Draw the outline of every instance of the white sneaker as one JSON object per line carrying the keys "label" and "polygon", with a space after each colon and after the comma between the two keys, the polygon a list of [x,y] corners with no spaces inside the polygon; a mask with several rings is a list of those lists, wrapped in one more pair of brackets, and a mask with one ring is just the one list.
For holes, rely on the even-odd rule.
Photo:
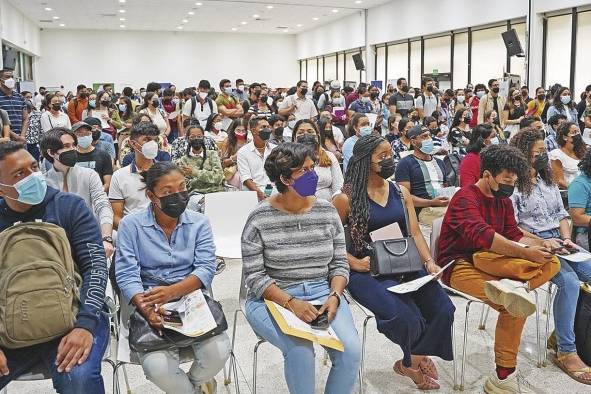
{"label": "white sneaker", "polygon": [[504,306],[507,311],[513,316],[517,317],[524,318],[534,313],[536,309],[535,299],[533,293],[528,290],[527,283],[525,283],[509,279],[502,279],[497,281],[489,281],[485,282],[484,290],[487,297],[493,303]]}
{"label": "white sneaker", "polygon": [[204,394],[216,394],[217,390],[217,383],[215,379],[213,379],[201,385],[201,393]]}
{"label": "white sneaker", "polygon": [[495,371],[487,379],[484,386],[485,393],[490,394],[530,394],[535,393],[534,388],[519,372],[515,371],[503,380],[499,379]]}

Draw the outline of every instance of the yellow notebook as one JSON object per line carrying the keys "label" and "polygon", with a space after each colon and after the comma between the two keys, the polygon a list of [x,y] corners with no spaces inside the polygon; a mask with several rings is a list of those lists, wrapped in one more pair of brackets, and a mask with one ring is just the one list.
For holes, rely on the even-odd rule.
{"label": "yellow notebook", "polygon": [[313,328],[308,324],[301,320],[293,313],[289,310],[272,301],[265,300],[267,307],[283,333],[293,336],[312,341],[321,345],[327,347],[340,351],[344,351],[344,346],[332,328],[331,326],[326,330],[318,330]]}

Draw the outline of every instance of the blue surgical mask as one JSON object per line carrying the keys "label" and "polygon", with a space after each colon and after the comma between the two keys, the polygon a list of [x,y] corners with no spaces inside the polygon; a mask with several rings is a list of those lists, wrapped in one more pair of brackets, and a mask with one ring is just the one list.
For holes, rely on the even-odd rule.
{"label": "blue surgical mask", "polygon": [[490,140],[490,141],[492,145],[498,145],[500,142],[498,138],[499,137],[495,137]]}
{"label": "blue surgical mask", "polygon": [[96,107],[96,100],[89,100],[88,105],[91,109],[97,108]]}
{"label": "blue surgical mask", "polygon": [[89,136],[78,137],[78,146],[83,149],[86,149],[91,145],[92,141],[92,135],[87,135]]}
{"label": "blue surgical mask", "polygon": [[18,198],[12,198],[5,195],[3,197],[24,203],[30,205],[36,205],[41,203],[44,199],[46,194],[47,188],[46,180],[42,173],[38,171],[39,172],[34,172],[19,181],[13,185],[0,184],[0,185],[15,188],[18,194]]}
{"label": "blue surgical mask", "polygon": [[314,169],[305,173],[297,179],[294,182],[292,186],[296,193],[302,197],[307,197],[312,196],[316,193],[318,181],[318,176]]}
{"label": "blue surgical mask", "polygon": [[232,88],[230,87],[226,88],[224,88],[224,92],[229,95],[232,93]]}
{"label": "blue surgical mask", "polygon": [[360,128],[360,132],[359,132],[361,137],[371,135],[373,130],[374,129],[370,126],[368,125]]}
{"label": "blue surgical mask", "polygon": [[571,96],[561,96],[561,100],[562,104],[567,105],[571,102]]}
{"label": "blue surgical mask", "polygon": [[125,104],[119,104],[119,106],[118,107],[121,112],[125,112],[127,108],[127,105]]}
{"label": "blue surgical mask", "polygon": [[423,141],[422,142],[420,149],[421,152],[425,154],[430,155],[433,153],[434,149],[434,143],[432,139],[428,139]]}

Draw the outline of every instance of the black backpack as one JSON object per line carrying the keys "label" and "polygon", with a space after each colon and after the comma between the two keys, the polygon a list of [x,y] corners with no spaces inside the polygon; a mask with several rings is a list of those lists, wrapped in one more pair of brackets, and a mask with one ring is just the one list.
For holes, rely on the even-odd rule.
{"label": "black backpack", "polygon": [[589,365],[591,364],[591,286],[588,284],[583,284],[580,289],[574,327],[577,352],[582,361]]}
{"label": "black backpack", "polygon": [[453,152],[448,155],[444,157],[443,161],[445,166],[447,182],[449,186],[453,186],[460,187],[460,181],[459,170],[460,164],[463,158],[458,152]]}

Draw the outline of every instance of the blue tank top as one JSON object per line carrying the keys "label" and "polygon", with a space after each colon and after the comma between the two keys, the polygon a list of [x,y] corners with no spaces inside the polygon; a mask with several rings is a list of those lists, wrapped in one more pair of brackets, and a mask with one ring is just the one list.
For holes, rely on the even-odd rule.
{"label": "blue tank top", "polygon": [[382,206],[375,202],[370,197],[369,204],[368,239],[369,237],[369,232],[371,232],[394,223],[398,223],[403,234],[403,235],[408,236],[405,220],[404,208],[398,191],[392,182],[389,182],[389,194],[387,202],[385,206]]}

